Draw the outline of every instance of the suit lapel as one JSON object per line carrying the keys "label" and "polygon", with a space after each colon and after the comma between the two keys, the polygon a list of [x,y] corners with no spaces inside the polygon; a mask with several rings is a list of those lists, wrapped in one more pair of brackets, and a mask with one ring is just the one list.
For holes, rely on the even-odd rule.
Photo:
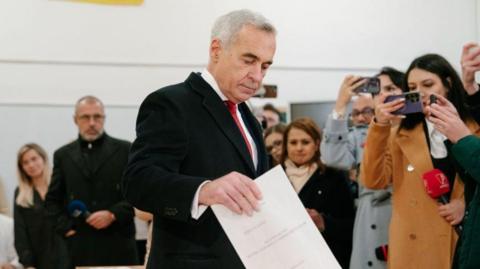
{"label": "suit lapel", "polygon": [[118,149],[111,139],[106,133],[105,135],[104,142],[103,140],[103,145],[101,145],[102,149],[98,152],[98,157],[97,161],[98,162],[93,165],[93,174],[95,174],[110,158]]}
{"label": "suit lapel", "polygon": [[[430,155],[425,156],[424,152],[430,152],[425,135],[423,128],[423,124],[418,124],[415,128],[411,130],[400,129],[396,141],[404,154],[416,171],[422,173],[433,169],[433,164]],[[469,121],[467,125],[473,134],[480,134],[480,128],[478,124],[473,121]]]}
{"label": "suit lapel", "polygon": [[200,77],[199,75],[192,73],[187,80],[191,88],[200,94],[204,97],[203,105],[214,120],[219,128],[233,145],[238,153],[240,154],[242,159],[246,164],[252,174],[255,175],[254,164],[247,147],[244,142],[244,139],[226,106],[215,92],[213,88]]}
{"label": "suit lapel", "polygon": [[73,161],[77,166],[80,171],[84,176],[84,177],[89,178],[90,176],[90,171],[88,170],[88,166],[84,158],[83,159],[83,154],[81,150],[80,144],[77,139],[77,141],[73,145],[69,153],[70,156]]}
{"label": "suit lapel", "polygon": [[70,156],[79,169],[86,178],[90,178],[94,174],[109,160],[110,156],[114,154],[118,149],[107,134],[105,134],[105,141],[103,142],[102,149],[98,151],[98,155],[97,162],[93,164],[93,171],[89,171],[89,166],[83,157],[83,153],[81,149],[80,143],[77,141],[74,145],[70,152]]}
{"label": "suit lapel", "polygon": [[[433,169],[433,164],[431,158],[429,154],[425,155],[425,152],[428,153],[430,152],[424,132],[422,124],[418,124],[415,128],[411,130],[400,129],[396,141],[404,155],[408,159],[409,163],[417,173],[421,176],[424,172],[429,171]],[[409,169],[409,167],[402,167],[399,169]]]}

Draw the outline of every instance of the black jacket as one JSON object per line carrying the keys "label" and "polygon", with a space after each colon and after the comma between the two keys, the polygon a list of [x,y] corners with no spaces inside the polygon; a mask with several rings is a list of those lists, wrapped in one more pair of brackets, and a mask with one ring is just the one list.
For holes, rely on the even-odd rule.
{"label": "black jacket", "polygon": [[219,224],[211,209],[207,210],[198,221],[191,218],[191,207],[195,192],[202,182],[220,177],[235,170],[253,179],[267,170],[267,157],[259,124],[245,104],[238,105],[244,120],[257,146],[259,160],[257,170],[254,166],[241,134],[225,105],[215,91],[197,74],[192,73],[185,82],[161,89],[149,95],[141,105],[137,120],[137,138],[132,146],[127,169],[124,178],[126,197],[136,207],[154,214],[153,240],[147,268],[206,268],[210,269],[221,268],[244,268],[234,249]]}
{"label": "black jacket", "polygon": [[[86,265],[128,265],[137,263],[135,240],[135,228],[133,220],[134,213],[133,208],[123,197],[121,190],[121,177],[127,161],[130,146],[129,142],[113,138],[105,134],[92,144],[93,159],[85,157],[89,149],[85,141],[79,139],[58,149],[54,154],[54,165],[52,179],[46,199],[47,208],[50,214],[56,221],[56,230],[63,237],[68,230],[75,230],[76,234],[66,239],[70,255],[75,266]],[[115,215],[116,219],[111,226],[101,230],[97,230],[85,223],[85,217],[73,218],[68,215],[67,206],[72,200],[79,200],[85,203],[90,213],[101,210],[109,210]]]}
{"label": "black jacket", "polygon": [[[58,247],[59,241],[54,232],[54,228],[51,219],[47,218],[44,202],[36,190],[33,195],[33,205],[30,207],[23,207],[14,202],[14,236],[15,247],[19,257],[19,261],[26,267],[34,267],[38,269],[49,269],[58,268],[58,256],[55,247]],[[15,191],[15,202],[18,195],[18,187]]]}
{"label": "black jacket", "polygon": [[299,197],[305,207],[314,209],[323,215],[325,223],[325,229],[322,233],[325,240],[342,267],[343,268],[348,268],[349,264],[352,245],[353,228],[355,213],[353,199],[348,185],[346,176],[344,172],[329,168],[322,173],[318,168],[300,191]]}

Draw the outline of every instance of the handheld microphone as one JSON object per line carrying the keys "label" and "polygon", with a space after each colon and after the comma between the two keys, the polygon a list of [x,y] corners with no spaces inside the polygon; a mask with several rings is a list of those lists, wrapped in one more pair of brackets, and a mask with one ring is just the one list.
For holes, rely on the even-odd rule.
{"label": "handheld microphone", "polygon": [[450,185],[447,177],[441,170],[437,169],[432,170],[424,173],[422,177],[428,195],[434,199],[436,199],[443,204],[448,204],[449,200],[446,195],[450,190]]}
{"label": "handheld microphone", "polygon": [[[426,191],[427,191],[428,195],[434,199],[437,199],[440,203],[445,204],[449,203],[449,199],[446,195],[450,190],[450,185],[447,177],[441,170],[437,169],[433,169],[433,170],[426,172],[422,176]],[[455,225],[454,228],[458,235],[461,233],[463,227],[460,225]]]}
{"label": "handheld microphone", "polygon": [[382,245],[376,248],[375,249],[375,255],[378,260],[383,261],[387,261],[388,259],[388,245]]}
{"label": "handheld microphone", "polygon": [[82,217],[86,219],[87,218],[91,215],[86,206],[82,201],[78,200],[74,200],[70,202],[67,208],[68,213],[71,217],[76,218]]}

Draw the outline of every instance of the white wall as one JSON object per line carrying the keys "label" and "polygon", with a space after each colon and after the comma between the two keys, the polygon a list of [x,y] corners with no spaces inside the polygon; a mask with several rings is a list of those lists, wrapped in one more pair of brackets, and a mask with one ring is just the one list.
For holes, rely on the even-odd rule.
{"label": "white wall", "polygon": [[271,19],[278,29],[278,48],[273,67],[264,82],[278,84],[279,98],[292,102],[304,102],[334,100],[339,83],[346,73],[372,74],[382,66],[387,64],[404,70],[413,58],[427,52],[441,53],[457,67],[462,43],[477,39],[477,5],[475,0],[349,0],[314,0],[292,1],[268,0],[261,1],[249,0],[240,1],[226,0],[197,1],[193,0],[145,0],[145,5],[138,7],[126,7],[85,4],[56,0],[1,0],[0,5],[0,127],[0,177],[6,181],[10,199],[15,184],[15,152],[24,143],[32,140],[46,146],[49,153],[76,136],[71,119],[72,104],[81,96],[88,94],[98,95],[106,104],[110,122],[115,124],[107,125],[107,130],[117,136],[132,140],[136,107],[148,93],[165,85],[182,81],[192,71],[201,71],[207,60],[210,27],[216,17],[233,9],[248,8],[259,11]]}
{"label": "white wall", "polygon": [[476,0],[430,0],[340,0],[332,1],[318,0],[290,1],[268,0],[263,1],[247,0],[243,1],[223,0],[200,1],[190,0],[145,0],[145,5],[138,7],[122,7],[85,4],[55,0],[1,0],[0,5],[0,78],[0,103],[41,103],[70,104],[86,92],[95,93],[107,103],[137,105],[148,92],[167,84],[183,80],[190,71],[199,71],[206,65],[210,26],[216,17],[230,10],[245,7],[260,11],[273,21],[278,28],[278,49],[274,64],[265,81],[278,84],[281,98],[294,101],[331,100],[335,98],[338,82],[346,72],[361,73],[372,73],[384,64],[404,69],[414,57],[427,52],[438,52],[457,64],[461,46],[464,42],[476,39]]}

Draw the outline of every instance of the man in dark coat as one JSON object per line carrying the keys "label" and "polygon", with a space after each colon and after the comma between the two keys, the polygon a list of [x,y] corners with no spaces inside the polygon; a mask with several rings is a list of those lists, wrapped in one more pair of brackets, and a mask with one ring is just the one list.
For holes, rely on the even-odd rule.
{"label": "man in dark coat", "polygon": [[[74,266],[127,265],[136,264],[137,260],[135,241],[134,214],[133,208],[123,197],[121,190],[121,182],[122,174],[127,162],[130,143],[108,136],[103,129],[105,117],[103,104],[97,97],[87,96],[80,99],[76,105],[74,119],[79,131],[78,139],[58,149],[54,154],[54,165],[51,184],[46,197],[47,208],[50,215],[56,219],[56,230],[66,239],[70,258]],[[79,215],[72,211],[72,204],[85,204],[85,210]]]}
{"label": "man in dark coat", "polygon": [[254,95],[273,60],[275,49],[275,29],[262,15],[245,10],[230,12],[219,18],[213,27],[208,67],[201,73],[193,73],[182,83],[161,89],[149,95],[142,104],[137,119],[137,138],[133,144],[124,178],[126,197],[137,208],[154,213],[153,230],[153,239],[147,268],[209,268],[245,268],[208,205],[222,204],[237,214],[250,214],[257,209],[261,194],[253,179],[267,170],[267,159],[260,126],[244,102]]}

